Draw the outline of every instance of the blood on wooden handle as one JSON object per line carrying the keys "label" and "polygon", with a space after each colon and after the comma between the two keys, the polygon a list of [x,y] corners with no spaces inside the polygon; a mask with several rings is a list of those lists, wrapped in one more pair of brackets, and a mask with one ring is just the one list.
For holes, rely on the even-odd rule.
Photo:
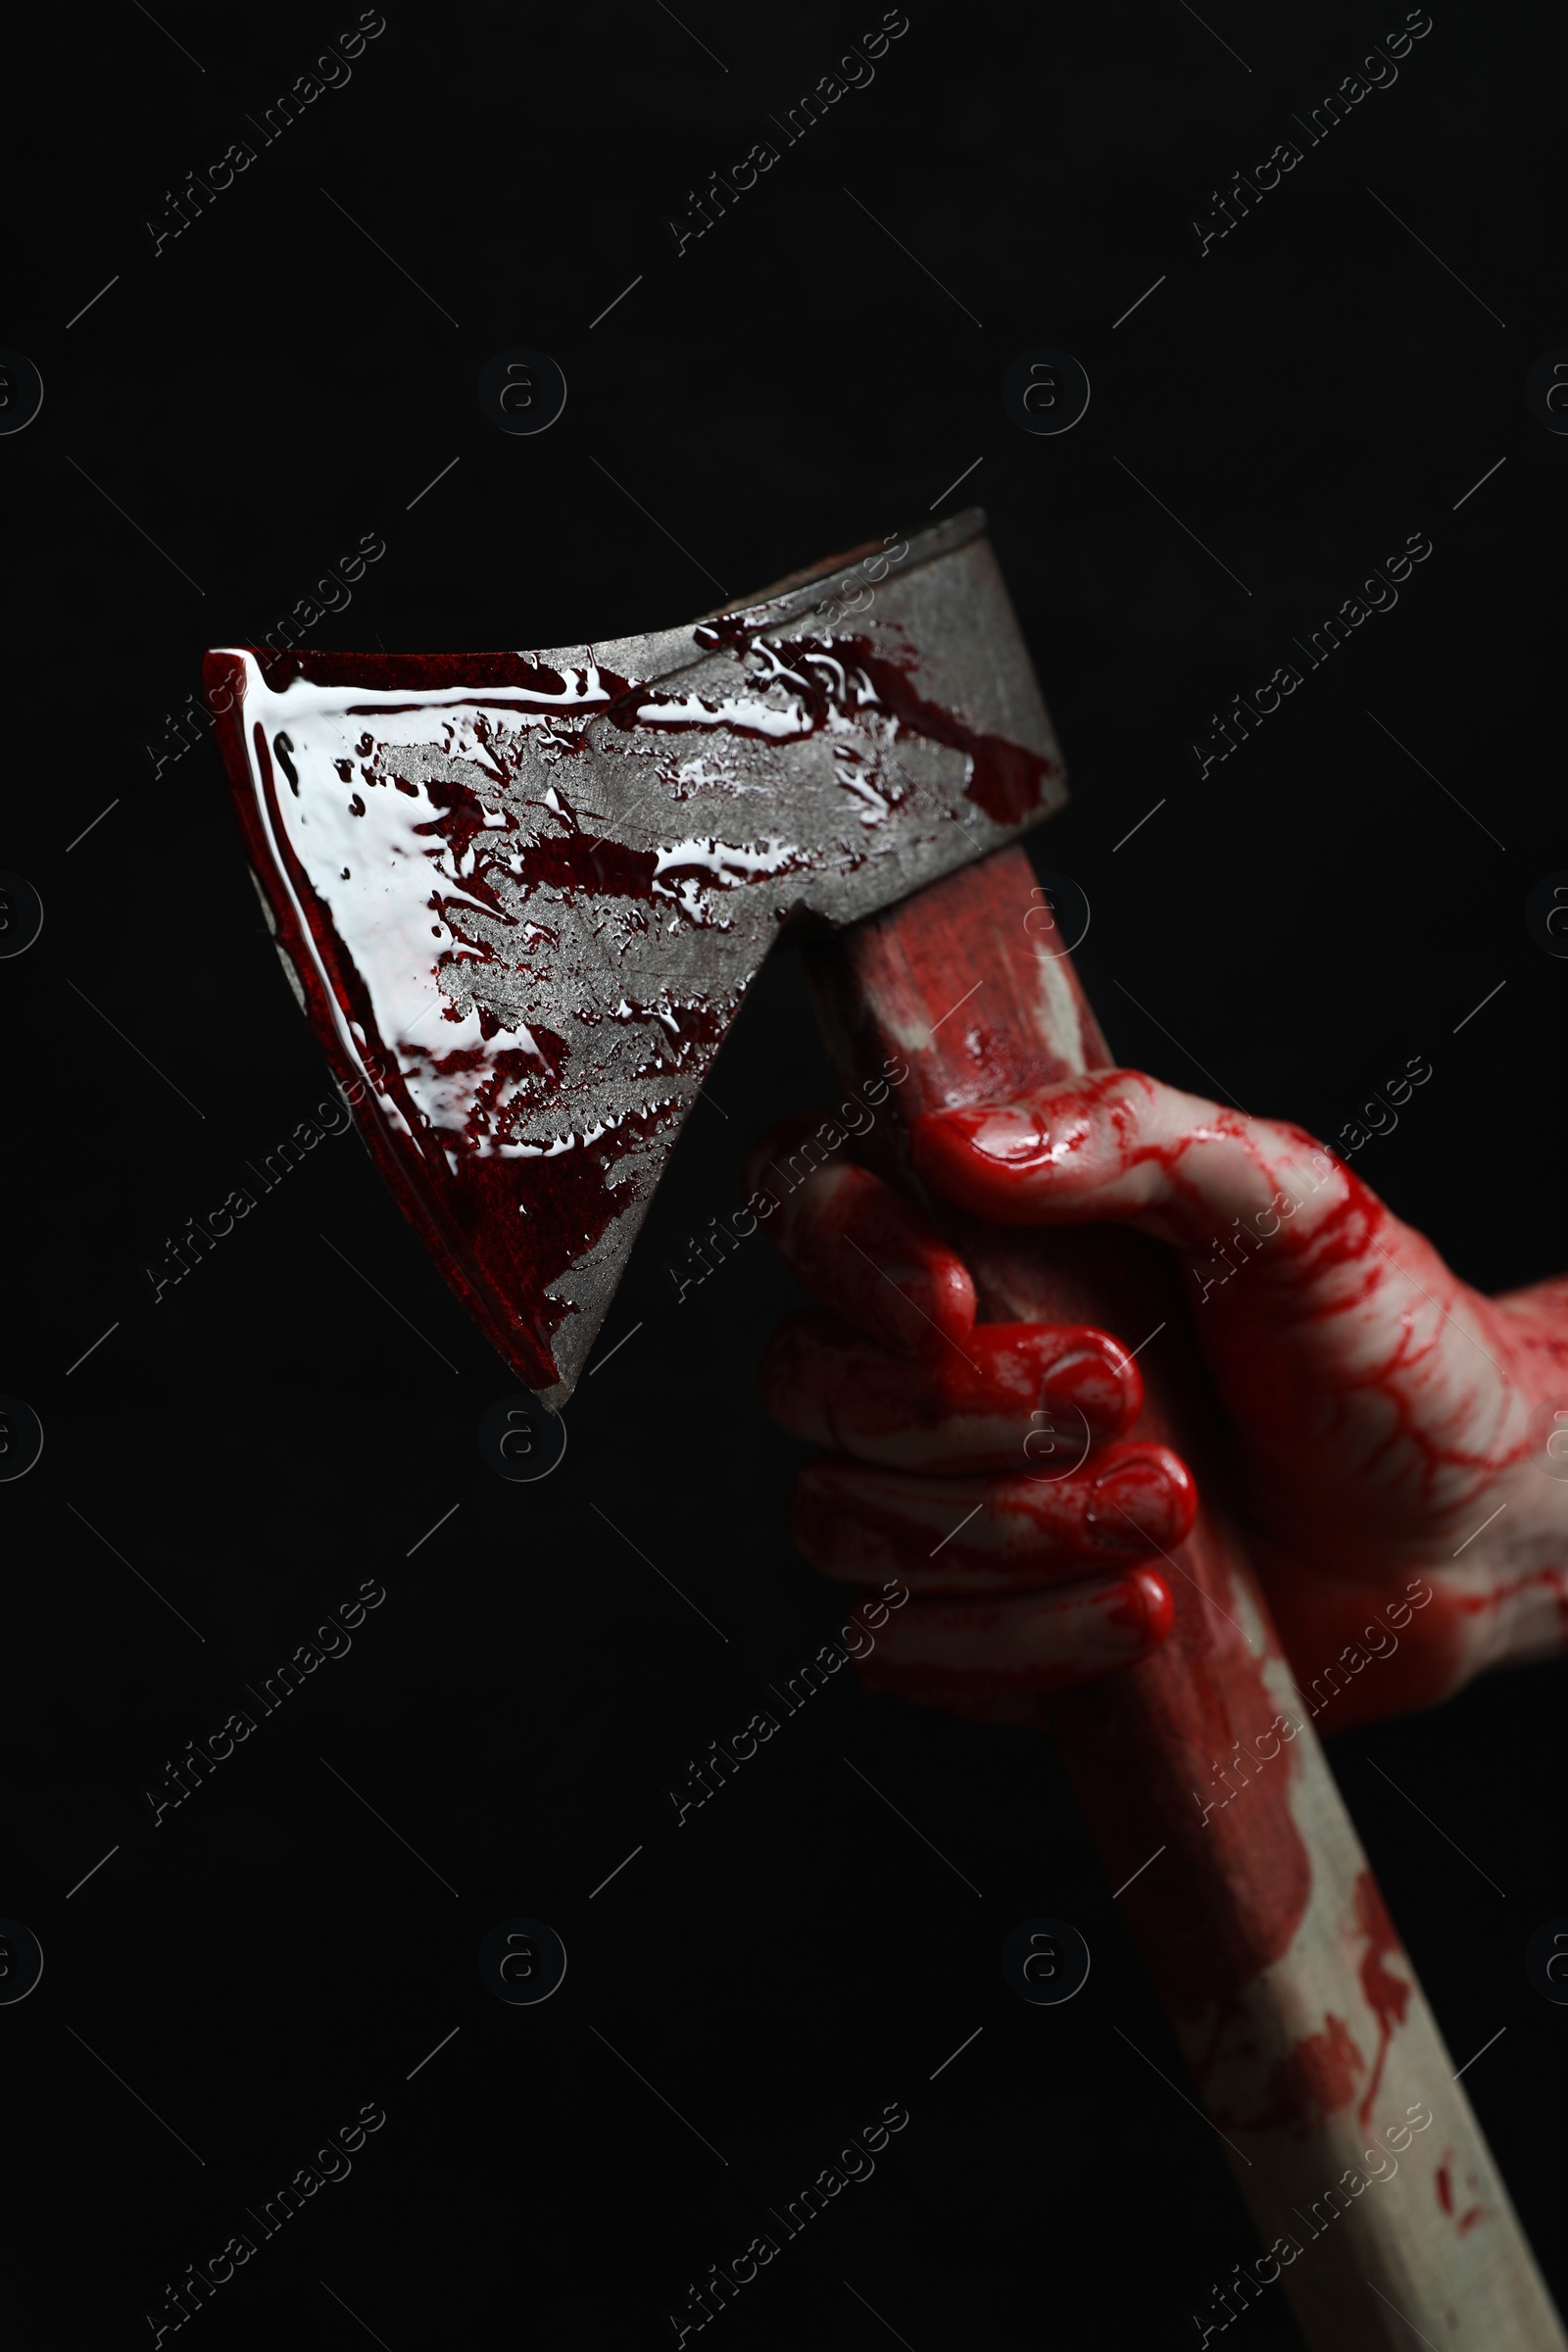
{"label": "blood on wooden handle", "polygon": [[[1134,1346],[1164,1324],[1140,1354],[1148,1401],[1137,1435],[1173,1444],[1198,1474],[1200,1515],[1169,1573],[1176,1618],[1169,1640],[1144,1662],[1040,1707],[1058,1738],[1112,1886],[1144,1868],[1120,1900],[1269,2255],[1250,2278],[1281,2278],[1310,2344],[1334,2352],[1408,2344],[1411,2327],[1442,2348],[1484,2342],[1497,2352],[1563,2352],[1568,2342],[1335,1786],[1225,1502],[1225,1456],[1170,1258],[1153,1244],[1112,1226],[1034,1233],[984,1226],[921,1193],[899,1129],[886,1124],[868,1140],[883,1172],[919,1194],[974,1272],[984,1320],[1092,1321]],[[812,950],[812,981],[825,1037],[846,1080],[897,1054],[910,1066],[897,1097],[902,1116],[1014,1098],[1029,1088],[1109,1064],[1111,1057],[1050,922],[1023,851],[1008,848]],[[1226,1805],[1203,1812],[1218,1766],[1273,1738],[1274,1749]],[[1244,2303],[1235,2291],[1211,2312],[1216,2332]]]}

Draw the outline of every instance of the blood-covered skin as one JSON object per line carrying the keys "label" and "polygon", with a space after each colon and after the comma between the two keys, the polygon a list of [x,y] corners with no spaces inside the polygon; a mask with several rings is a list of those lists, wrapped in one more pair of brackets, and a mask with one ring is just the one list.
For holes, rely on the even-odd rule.
{"label": "blood-covered skin", "polygon": [[[791,1525],[802,1553],[823,1574],[854,1582],[902,1580],[912,1592],[1007,1592],[1081,1580],[1088,1569],[1120,1569],[1154,1546],[1168,1548],[1185,1539],[1196,1512],[1196,1488],[1180,1459],[1165,1446],[1128,1445],[1105,1448],[1078,1473],[1048,1482],[1026,1474],[982,1478],[921,1477],[867,1467],[832,1455],[807,1467],[797,1484],[791,1510]],[[848,1519],[857,1527],[853,1557],[847,1560],[839,1534]]]}
{"label": "blood-covered skin", "polygon": [[1086,1682],[1146,1655],[1167,1636],[1174,1618],[1171,1592],[1162,1575],[1143,1566],[1111,1582],[1104,1579],[1005,1599],[930,1599],[907,1602],[858,1671],[865,1688],[957,1712],[1003,1719],[1016,1711],[1008,1702]]}
{"label": "blood-covered skin", "polygon": [[799,1182],[814,1165],[808,1145],[822,1122],[799,1113],[771,1130],[749,1153],[744,1174],[749,1191],[769,1193],[781,1202],[773,1226],[776,1242],[804,1286],[902,1353],[950,1355],[974,1325],[977,1299],[969,1273],[932,1231],[923,1216],[898,1193],[851,1161],[820,1166],[803,1196]]}
{"label": "blood-covered skin", "polygon": [[1168,1447],[1118,1443],[1143,1408],[1138,1365],[1118,1340],[1088,1326],[979,1325],[970,1275],[915,1207],[870,1172],[838,1159],[811,1172],[799,1148],[817,1122],[800,1116],[771,1131],[748,1155],[746,1183],[781,1200],[767,1227],[800,1281],[838,1312],[793,1314],[775,1332],[760,1369],[763,1402],[793,1435],[837,1448],[800,1477],[791,1521],[804,1555],[826,1576],[857,1585],[901,1577],[911,1594],[858,1670],[866,1686],[985,1719],[1027,1718],[1033,1693],[1081,1682],[1146,1655],[1169,1632],[1173,1603],[1163,1577],[1140,1561],[1187,1534],[1198,1500],[1191,1475]]}
{"label": "blood-covered skin", "polygon": [[[926,1116],[913,1131],[916,1162],[931,1188],[987,1220],[1017,1225],[1122,1221],[1169,1245],[1183,1261],[1195,1331],[1227,1418],[1234,1496],[1298,1686],[1325,1732],[1439,1702],[1490,1666],[1556,1654],[1568,1645],[1568,1485],[1543,1470],[1556,1407],[1568,1457],[1568,1279],[1494,1300],[1467,1287],[1334,1155],[1298,1128],[1234,1111],[1119,1069],[998,1106]],[[1165,1449],[1125,1445],[1141,1402],[1136,1366],[1106,1334],[1035,1326],[956,1324],[936,1301],[960,1299],[958,1261],[911,1207],[862,1170],[811,1176],[774,1226],[784,1253],[833,1314],[793,1317],[774,1338],[763,1366],[764,1400],[792,1432],[834,1446],[840,1458],[805,1472],[794,1508],[802,1548],[824,1573],[855,1583],[900,1573],[915,1596],[875,1655],[878,1685],[972,1713],[991,1711],[999,1693],[1048,1690],[1108,1670],[1103,1624],[1062,1603],[1116,1592],[1132,1657],[1163,1637],[1157,1614],[1138,1611],[1126,1569],[1113,1579],[1103,1508],[1091,1520],[1082,1498],[1116,1459],[1146,1455],[1144,1497],[1119,1517],[1145,1596],[1192,1519],[1192,1481]],[[916,1305],[946,1333],[914,1335]],[[1098,1579],[1062,1586],[1100,1560]]]}
{"label": "blood-covered skin", "polygon": [[1085,1437],[1094,1445],[1106,1445],[1134,1423],[1143,1402],[1138,1367],[1114,1339],[1088,1326],[974,1325],[950,1347],[911,1361],[828,1314],[805,1312],[789,1317],[777,1330],[762,1368],[762,1402],[792,1435],[888,1467],[956,1473],[1021,1467],[1026,1459],[1041,1471],[1076,1460]]}

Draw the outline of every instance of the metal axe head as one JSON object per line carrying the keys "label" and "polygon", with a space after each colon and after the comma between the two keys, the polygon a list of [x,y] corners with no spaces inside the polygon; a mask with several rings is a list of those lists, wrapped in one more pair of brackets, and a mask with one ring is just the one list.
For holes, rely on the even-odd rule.
{"label": "metal axe head", "polygon": [[642,637],[530,653],[403,656],[226,649],[208,654],[204,675],[246,841],[284,964],[394,1192],[494,1346],[548,1407],[570,1396],[682,1123],[772,939],[796,916],[852,923],[1001,845],[1061,805],[1065,791],[1057,746],[977,510],[901,543],[832,560],[734,609]]}

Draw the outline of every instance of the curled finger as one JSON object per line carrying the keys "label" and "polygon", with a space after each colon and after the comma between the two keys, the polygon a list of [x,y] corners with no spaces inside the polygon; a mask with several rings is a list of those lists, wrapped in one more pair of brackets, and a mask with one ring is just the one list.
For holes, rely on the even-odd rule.
{"label": "curled finger", "polygon": [[1002,1593],[1081,1578],[1092,1567],[1121,1567],[1134,1557],[1176,1547],[1191,1529],[1198,1505],[1196,1485],[1181,1458],[1162,1445],[1122,1445],[1105,1449],[1069,1477],[929,1478],[865,1466],[833,1455],[808,1465],[797,1481],[790,1508],[791,1531],[806,1560],[836,1581],[865,1585],[901,1578],[912,1592]]}
{"label": "curled finger", "polygon": [[1144,1396],[1138,1366],[1120,1342],[1089,1326],[977,1324],[957,1347],[918,1360],[896,1354],[836,1317],[803,1312],[786,1319],[769,1341],[759,1379],[763,1402],[775,1420],[800,1439],[889,1467],[961,1472],[1044,1467],[1048,1450],[1056,1446],[1058,1462],[1071,1462],[1081,1434],[1086,1446],[1108,1446],[1136,1422]]}
{"label": "curled finger", "polygon": [[1170,1631],[1175,1612],[1168,1584],[1155,1569],[1140,1565],[1121,1574],[1045,1592],[981,1600],[914,1599],[890,1622],[876,1648],[857,1669],[864,1689],[969,1714],[981,1708],[1018,1718],[1029,1695],[1073,1687],[1137,1662],[1159,1646]]}
{"label": "curled finger", "polygon": [[[913,1204],[876,1175],[838,1154],[804,1113],[771,1130],[748,1155],[745,1173],[755,1212],[765,1218],[776,1247],[803,1285],[840,1316],[900,1353],[916,1357],[961,1350],[976,1316],[975,1292],[967,1270]],[[774,1204],[765,1211],[757,1204],[764,1198]]]}

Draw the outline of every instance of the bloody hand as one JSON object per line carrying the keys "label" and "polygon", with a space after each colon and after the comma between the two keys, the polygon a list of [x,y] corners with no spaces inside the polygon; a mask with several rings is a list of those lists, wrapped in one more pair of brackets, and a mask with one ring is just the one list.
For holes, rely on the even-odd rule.
{"label": "bloody hand", "polygon": [[[935,1192],[999,1224],[1124,1222],[1172,1246],[1183,1259],[1196,1332],[1227,1416],[1236,1501],[1299,1689],[1324,1731],[1438,1702],[1489,1666],[1553,1654],[1568,1644],[1568,1491],[1546,1449],[1554,1428],[1568,1434],[1568,1281],[1491,1301],[1457,1280],[1432,1249],[1301,1129],[1235,1113],[1133,1072],[1110,1071],[1005,1105],[924,1117],[912,1133],[915,1163]],[[756,1147],[748,1180],[781,1199],[769,1227],[791,1268],[830,1311],[790,1316],[771,1340],[760,1374],[764,1403],[792,1434],[835,1449],[801,1473],[791,1511],[796,1540],[813,1567],[856,1586],[901,1577],[912,1596],[884,1629],[861,1676],[875,1687],[970,1714],[1026,1718],[1038,1693],[1085,1681],[1145,1655],[1170,1629],[1173,1559],[1197,1508],[1193,1477],[1170,1448],[1129,1441],[1143,1399],[1137,1365],[1117,1339],[1085,1327],[975,1324],[975,1289],[960,1261],[913,1206],[863,1168],[830,1163],[802,1180],[794,1124]]]}

